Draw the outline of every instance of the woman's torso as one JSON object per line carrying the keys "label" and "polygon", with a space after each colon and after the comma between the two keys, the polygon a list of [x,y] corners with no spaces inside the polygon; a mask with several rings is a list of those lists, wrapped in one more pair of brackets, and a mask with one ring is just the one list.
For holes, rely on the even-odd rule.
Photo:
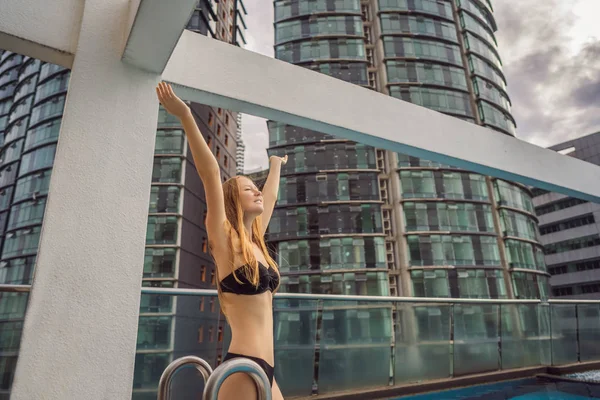
{"label": "woman's torso", "polygon": [[[227,320],[231,328],[232,338],[229,348],[229,352],[247,355],[263,359],[274,367],[273,332],[273,312],[272,308],[273,296],[271,290],[266,290],[262,293],[254,294],[238,294],[227,292],[222,292],[222,306],[227,316]],[[263,274],[274,271],[266,269],[271,268],[257,245],[253,244],[254,254]],[[245,264],[240,255],[236,253],[233,264],[236,268]],[[215,256],[217,263],[226,261]],[[222,276],[220,280],[225,280],[228,276]],[[240,279],[240,271],[236,271]],[[231,277],[227,280],[231,283]]]}

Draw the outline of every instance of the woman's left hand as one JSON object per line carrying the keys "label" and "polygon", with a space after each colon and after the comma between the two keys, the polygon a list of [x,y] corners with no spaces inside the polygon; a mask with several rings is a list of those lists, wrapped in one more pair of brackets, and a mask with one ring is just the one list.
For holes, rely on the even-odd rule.
{"label": "woman's left hand", "polygon": [[284,165],[286,164],[288,159],[288,155],[287,154],[283,157],[273,156],[270,157],[270,161],[274,160],[279,160],[283,163],[281,164]]}

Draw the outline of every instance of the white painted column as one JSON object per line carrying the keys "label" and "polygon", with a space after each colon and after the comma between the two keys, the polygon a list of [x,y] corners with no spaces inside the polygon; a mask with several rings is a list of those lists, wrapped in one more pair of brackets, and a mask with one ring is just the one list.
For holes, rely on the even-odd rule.
{"label": "white painted column", "polygon": [[124,399],[131,398],[146,227],[158,106],[154,88],[160,77],[123,64],[120,59],[129,18],[129,0],[86,0],[50,187],[33,285],[26,316],[19,358],[11,398],[15,400],[49,399]]}

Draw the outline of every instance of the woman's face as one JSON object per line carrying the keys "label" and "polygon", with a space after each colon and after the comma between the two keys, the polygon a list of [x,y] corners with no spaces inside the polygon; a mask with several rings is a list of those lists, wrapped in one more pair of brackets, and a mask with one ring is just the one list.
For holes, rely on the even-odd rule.
{"label": "woman's face", "polygon": [[242,208],[246,214],[256,215],[260,215],[264,211],[263,204],[263,197],[261,192],[251,180],[247,178],[243,177],[238,179],[238,185],[240,192],[240,200],[242,204]]}

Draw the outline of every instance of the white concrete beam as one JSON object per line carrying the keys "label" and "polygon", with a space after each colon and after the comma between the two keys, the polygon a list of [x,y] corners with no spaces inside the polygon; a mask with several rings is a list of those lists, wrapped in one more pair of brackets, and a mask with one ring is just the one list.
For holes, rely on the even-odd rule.
{"label": "white concrete beam", "polygon": [[176,92],[188,100],[251,114],[319,131],[374,146],[431,160],[573,196],[600,202],[600,167],[531,144],[488,129],[303,68],[186,31],[182,36],[163,74],[163,79],[173,83]]}
{"label": "white concrete beam", "polygon": [[131,10],[134,18],[129,20],[128,36],[123,54],[123,61],[149,72],[162,73],[174,49],[194,10],[198,0],[177,0],[176,5],[168,1],[144,0],[132,0],[131,5]]}
{"label": "white concrete beam", "polygon": [[63,66],[67,68],[71,67],[78,39],[84,4],[83,0],[0,0],[0,49],[11,51]]}
{"label": "white concrete beam", "polygon": [[154,88],[160,77],[122,63],[123,30],[128,18],[128,0],[86,0],[81,30],[71,74],[69,88],[51,180],[32,289],[28,305],[11,399],[80,400],[131,399],[145,241],[158,107]]}

